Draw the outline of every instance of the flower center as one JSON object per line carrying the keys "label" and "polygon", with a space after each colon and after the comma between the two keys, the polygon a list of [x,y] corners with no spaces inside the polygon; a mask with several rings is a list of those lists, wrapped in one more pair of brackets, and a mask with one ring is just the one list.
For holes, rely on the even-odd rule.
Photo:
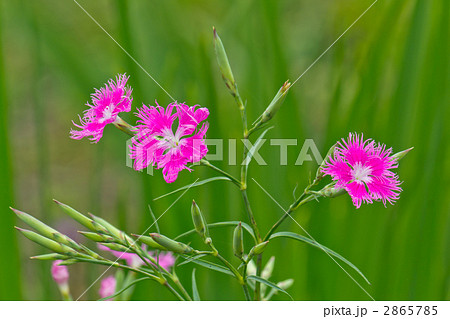
{"label": "flower center", "polygon": [[179,148],[180,140],[180,136],[179,138],[178,134],[174,134],[172,130],[171,129],[167,129],[164,133],[162,137],[163,138],[162,142],[164,146],[168,149],[175,149]]}
{"label": "flower center", "polygon": [[114,110],[114,105],[112,104],[108,105],[110,106],[105,107],[104,111],[103,109],[102,120],[104,121],[110,119],[111,119],[113,110]]}
{"label": "flower center", "polygon": [[370,183],[372,179],[370,175],[372,173],[372,169],[370,168],[371,167],[365,166],[359,162],[356,162],[351,171],[351,174],[353,178],[356,182],[365,183]]}

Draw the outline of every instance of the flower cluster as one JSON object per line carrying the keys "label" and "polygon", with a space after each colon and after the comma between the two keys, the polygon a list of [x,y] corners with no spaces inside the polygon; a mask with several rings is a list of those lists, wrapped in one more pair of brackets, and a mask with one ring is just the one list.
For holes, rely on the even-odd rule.
{"label": "flower cluster", "polygon": [[[171,183],[176,180],[180,171],[185,169],[192,171],[186,164],[200,161],[207,154],[207,148],[204,139],[209,124],[205,122],[199,126],[209,115],[208,109],[196,106],[190,107],[183,103],[174,102],[170,104],[165,109],[156,102],[156,106],[149,106],[143,105],[136,114],[139,119],[138,124],[133,130],[135,134],[130,147],[130,156],[134,161],[134,169],[139,170],[156,165],[158,169],[162,169],[164,178],[167,183]],[[96,91],[92,96],[92,104],[87,104],[90,108],[84,112],[84,116],[80,119],[81,125],[72,123],[81,130],[71,130],[71,138],[76,139],[91,136],[91,140],[96,143],[102,138],[104,128],[107,124],[116,123],[120,120],[118,113],[123,112],[129,112],[131,108],[131,88],[125,88],[128,78],[124,74],[117,76],[116,81],[109,80],[105,87]],[[179,124],[174,132],[173,128],[175,120]]]}
{"label": "flower cluster", "polygon": [[345,189],[350,195],[355,206],[359,208],[362,203],[371,203],[375,200],[381,200],[385,206],[387,201],[392,204],[399,198],[399,194],[402,189],[398,186],[402,183],[398,180],[398,176],[390,170],[398,167],[398,162],[392,155],[392,148],[387,149],[384,144],[376,143],[370,139],[364,140],[363,135],[354,134],[350,133],[347,140],[343,139],[337,145],[333,153],[328,159],[326,164],[323,169],[324,175],[330,175],[336,183],[336,189]]}

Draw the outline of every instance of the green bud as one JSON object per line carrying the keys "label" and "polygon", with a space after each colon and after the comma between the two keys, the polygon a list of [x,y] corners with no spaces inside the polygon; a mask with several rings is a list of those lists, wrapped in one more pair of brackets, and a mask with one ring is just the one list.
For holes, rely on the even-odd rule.
{"label": "green bud", "polygon": [[195,227],[196,231],[199,235],[199,236],[205,240],[208,234],[208,230],[202,214],[200,209],[194,200],[193,200],[191,208],[191,212],[193,223]]}
{"label": "green bud", "polygon": [[267,280],[268,279],[269,279],[272,274],[274,267],[275,260],[275,256],[272,256],[268,261],[265,266],[261,273],[261,277]]}
{"label": "green bud", "polygon": [[64,260],[70,258],[67,256],[55,253],[49,253],[51,254],[46,254],[35,256],[30,257],[30,259],[43,260]]}
{"label": "green bud", "polygon": [[[104,232],[105,229],[106,230],[106,234],[110,235],[116,239],[121,241],[123,242],[127,240],[132,240],[125,233],[118,229],[102,218],[99,217],[92,214],[89,214],[93,220],[97,225],[94,224],[95,227],[97,227],[98,231]],[[104,230],[101,229],[103,226]],[[99,224],[101,227],[98,226]]]}
{"label": "green bud", "polygon": [[128,252],[129,250],[129,248],[118,244],[112,243],[101,243],[101,245],[109,248],[115,251],[124,252]]}
{"label": "green bud", "polygon": [[279,90],[269,105],[263,113],[261,119],[260,124],[262,124],[270,120],[276,113],[280,108],[284,101],[286,95],[291,85],[292,84],[288,81],[287,80]]}
{"label": "green bud", "polygon": [[393,159],[395,159],[397,161],[401,160],[407,153],[411,151],[414,147],[412,147],[410,148],[405,150],[397,153],[393,155],[392,154]]}
{"label": "green bud", "polygon": [[243,253],[244,249],[243,242],[243,234],[241,222],[239,222],[238,226],[234,229],[233,240],[233,251],[235,256],[239,258],[242,258]]}
{"label": "green bud", "polygon": [[63,254],[66,255],[78,255],[78,253],[74,250],[73,249],[62,244],[47,238],[32,231],[23,229],[16,227],[14,227],[18,230],[26,237],[32,241],[36,243],[57,253]]}
{"label": "green bud", "polygon": [[59,263],[58,265],[62,266],[60,265],[68,266],[79,262],[79,260],[75,259],[68,259],[66,260],[65,260]]}
{"label": "green bud", "polygon": [[250,258],[256,255],[263,253],[266,247],[269,242],[270,241],[266,241],[261,243],[260,243],[256,245],[250,250],[249,257]]}
{"label": "green bud", "polygon": [[151,238],[152,237],[147,236],[132,234],[132,236],[137,237],[137,240],[142,243],[153,249],[163,250],[167,250],[167,249],[156,242]]}
{"label": "green bud", "polygon": [[99,259],[104,259],[101,256],[87,247],[81,244],[80,245],[81,249],[85,252],[90,256],[93,257],[93,258],[98,260]]}
{"label": "green bud", "polygon": [[236,84],[234,78],[227,56],[225,49],[221,40],[215,28],[213,26],[215,52],[218,64],[225,84],[228,88],[233,96],[237,95],[236,94]]}
{"label": "green bud", "polygon": [[81,234],[91,240],[97,242],[111,242],[115,240],[113,238],[109,236],[91,232],[79,231],[77,232]]}
{"label": "green bud", "polygon": [[48,238],[69,246],[73,248],[78,249],[79,247],[77,243],[67,236],[58,232],[58,231],[47,225],[42,222],[34,217],[26,213],[10,207],[11,210],[24,222],[33,228],[37,231],[44,236]]}
{"label": "green bud", "polygon": [[[252,260],[250,260],[247,264],[247,271],[246,271],[248,276],[255,275],[256,275],[257,271],[257,268],[255,262]],[[247,258],[251,256],[250,255],[248,256],[247,257]]]}
{"label": "green bud", "polygon": [[77,211],[71,207],[60,202],[54,199],[54,202],[60,206],[67,215],[82,225],[89,229],[93,231],[95,231],[95,229],[92,225],[92,220]]}
{"label": "green bud", "polygon": [[167,249],[167,250],[175,252],[181,254],[188,254],[193,252],[193,248],[183,243],[175,241],[163,235],[155,233],[150,233],[150,237],[156,242]]}

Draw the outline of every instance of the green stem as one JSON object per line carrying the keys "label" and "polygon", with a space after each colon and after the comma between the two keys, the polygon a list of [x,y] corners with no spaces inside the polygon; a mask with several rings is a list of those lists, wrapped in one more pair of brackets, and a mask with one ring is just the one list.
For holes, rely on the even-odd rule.
{"label": "green stem", "polygon": [[201,159],[200,163],[205,166],[209,167],[214,170],[227,177],[231,179],[233,183],[234,183],[239,187],[241,187],[241,182],[239,181],[234,177],[228,173],[215,166],[205,159]]}
{"label": "green stem", "polygon": [[116,127],[128,135],[133,137],[135,134],[135,128],[118,116],[117,116],[115,121],[113,123],[115,127]]}
{"label": "green stem", "polygon": [[283,222],[286,218],[290,216],[293,212],[301,206],[315,198],[313,195],[307,196],[309,197],[303,198],[306,196],[306,192],[299,197],[299,199],[290,206],[287,212],[285,212],[281,218],[274,224],[265,236],[263,240],[264,241],[268,240],[270,237],[275,231]]}
{"label": "green stem", "polygon": [[[256,274],[259,278],[261,276],[262,266],[262,254],[261,254],[257,256],[256,264],[257,270]],[[260,282],[255,282],[255,295],[254,297],[256,301],[260,301],[261,299],[261,287]]]}

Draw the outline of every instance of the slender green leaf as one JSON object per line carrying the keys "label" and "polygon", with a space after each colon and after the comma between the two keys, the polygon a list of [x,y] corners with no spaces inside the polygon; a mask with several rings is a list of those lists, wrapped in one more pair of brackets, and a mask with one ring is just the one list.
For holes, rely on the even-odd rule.
{"label": "slender green leaf", "polygon": [[232,181],[230,178],[223,176],[216,176],[218,177],[214,177],[199,181],[193,183],[182,187],[153,199],[155,201],[165,197],[179,192],[187,189],[191,189],[195,187],[203,185],[213,181],[219,180],[223,180]]}
{"label": "slender green leaf", "polygon": [[[254,240],[255,238],[252,228],[247,224],[242,222],[236,221],[228,221],[224,222],[219,222],[206,225],[211,229],[212,228],[229,227],[233,226],[236,227],[240,222],[242,226],[250,235],[251,235]],[[195,229],[192,229],[175,237],[174,239],[177,240],[182,237],[195,233]]]}
{"label": "slender green leaf", "polygon": [[[186,258],[186,260],[178,264],[177,265],[177,266],[181,266],[185,264],[187,264],[191,262],[195,259],[199,259],[207,255],[205,254],[201,254],[199,255],[193,256],[189,258]],[[182,255],[178,255],[177,258],[180,256]]]}
{"label": "slender green leaf", "polygon": [[267,280],[257,276],[251,275],[246,278],[251,279],[257,281],[267,286],[277,290],[278,291],[285,293],[287,295],[293,300],[293,299],[289,293],[288,293],[283,289],[279,287],[275,284]]}
{"label": "slender green leaf", "polygon": [[303,242],[307,243],[326,252],[326,253],[335,257],[342,261],[352,268],[369,284],[371,284],[361,271],[354,265],[342,256],[339,254],[330,249],[311,239],[291,232],[279,232],[274,234],[269,238],[272,239],[280,237],[281,237],[294,239]]}
{"label": "slender green leaf", "polygon": [[137,283],[141,281],[148,280],[152,278],[144,277],[135,280],[125,287],[121,289],[113,294],[104,298],[99,299],[96,301],[104,301],[115,297],[119,295],[128,289],[133,286]]}
{"label": "slender green leaf", "polygon": [[196,269],[194,267],[192,274],[192,281],[193,299],[195,301],[199,301],[201,300],[199,295],[196,281],[195,274]]}
{"label": "slender green leaf", "polygon": [[261,143],[262,143],[262,140],[267,132],[274,127],[270,127],[265,130],[261,134],[255,141],[253,145],[248,152],[245,160],[244,163],[244,164],[247,168],[250,162],[253,157],[253,155],[258,148],[259,148]]}
{"label": "slender green leaf", "polygon": [[[220,265],[204,260],[197,259],[191,258],[189,261],[206,268],[212,270],[226,274],[234,277],[234,275],[231,271],[224,267]],[[190,257],[182,256],[183,258],[187,259]]]}

